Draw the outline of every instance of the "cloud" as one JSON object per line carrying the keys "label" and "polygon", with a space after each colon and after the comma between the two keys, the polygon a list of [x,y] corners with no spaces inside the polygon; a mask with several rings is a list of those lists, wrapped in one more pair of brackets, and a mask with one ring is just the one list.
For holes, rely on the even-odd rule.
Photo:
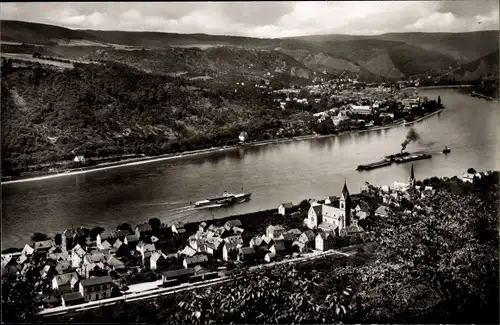
{"label": "cloud", "polygon": [[416,31],[429,32],[457,32],[499,29],[499,4],[497,0],[478,0],[474,1],[391,1],[287,2],[282,1],[268,2],[163,2],[150,2],[64,3],[60,2],[46,3],[1,3],[0,18],[30,21],[58,25],[70,28],[86,28],[106,30],[155,31],[182,33],[196,33],[219,34],[270,38],[316,34],[373,34]]}

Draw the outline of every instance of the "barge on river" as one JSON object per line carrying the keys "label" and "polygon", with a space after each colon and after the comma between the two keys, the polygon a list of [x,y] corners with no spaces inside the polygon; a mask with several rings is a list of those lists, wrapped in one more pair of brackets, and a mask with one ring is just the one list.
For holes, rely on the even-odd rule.
{"label": "barge on river", "polygon": [[395,158],[394,161],[399,164],[400,163],[404,163],[412,161],[425,159],[429,159],[433,156],[431,154],[427,154],[423,153],[425,154],[419,154],[411,155],[407,157]]}
{"label": "barge on river", "polygon": [[387,159],[386,159],[373,163],[365,165],[359,165],[357,168],[358,171],[365,170],[369,170],[387,166],[392,164],[391,160]]}

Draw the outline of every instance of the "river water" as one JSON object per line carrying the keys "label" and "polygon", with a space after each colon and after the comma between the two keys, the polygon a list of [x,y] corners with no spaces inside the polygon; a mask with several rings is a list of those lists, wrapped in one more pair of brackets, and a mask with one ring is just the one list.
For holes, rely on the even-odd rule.
{"label": "river water", "polygon": [[[72,226],[115,228],[119,223],[128,222],[133,226],[155,216],[167,224],[179,220],[187,222],[222,217],[276,207],[283,202],[299,203],[304,198],[322,198],[339,195],[345,178],[350,192],[357,193],[366,181],[378,185],[390,184],[395,181],[405,181],[409,178],[411,162],[358,173],[355,166],[381,159],[385,155],[398,152],[410,126],[399,126],[395,128],[244,148],[238,148],[207,154],[63,177],[2,185],[2,248],[22,247],[35,231],[52,235]],[[435,176],[458,176],[471,166],[479,171],[499,169],[499,130],[500,112],[498,104],[471,97],[454,89],[420,90],[420,94],[435,100],[439,94],[446,109],[440,113],[411,126],[421,135],[420,141],[409,144],[407,150],[412,152],[423,150],[433,152],[432,159],[414,162],[415,176],[419,179]],[[189,203],[219,194],[225,190],[238,193],[243,190],[253,192],[250,202],[219,209],[191,209]],[[441,150],[447,144],[452,150],[449,155],[442,154]]]}

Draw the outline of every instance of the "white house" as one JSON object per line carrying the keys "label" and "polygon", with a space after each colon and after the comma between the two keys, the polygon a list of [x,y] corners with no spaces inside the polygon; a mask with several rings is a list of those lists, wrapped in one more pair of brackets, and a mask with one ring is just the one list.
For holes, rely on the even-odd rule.
{"label": "white house", "polygon": [[79,156],[75,156],[74,161],[76,163],[85,163],[86,160],[84,156],[82,155],[77,155]]}
{"label": "white house", "polygon": [[362,115],[368,115],[372,114],[372,107],[370,106],[363,106],[351,105],[351,109],[350,107],[352,113]]}
{"label": "white house", "polygon": [[332,234],[328,232],[321,232],[315,237],[316,250],[322,251],[326,251],[332,249],[334,244],[334,240],[335,236]]}
{"label": "white house", "polygon": [[278,212],[279,214],[284,216],[288,214],[291,210],[293,207],[293,203],[291,202],[287,202],[289,203],[282,203],[278,208]]}

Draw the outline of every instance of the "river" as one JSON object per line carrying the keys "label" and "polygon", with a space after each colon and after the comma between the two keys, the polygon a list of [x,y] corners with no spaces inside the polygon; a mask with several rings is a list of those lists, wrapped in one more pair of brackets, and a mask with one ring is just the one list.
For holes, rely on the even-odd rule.
{"label": "river", "polygon": [[[388,129],[347,134],[329,137],[234,149],[201,155],[49,179],[2,185],[2,248],[22,247],[35,231],[52,235],[72,226],[115,228],[119,223],[126,222],[134,225],[156,217],[168,224],[179,220],[187,222],[222,217],[276,207],[283,202],[299,203],[304,198],[322,198],[339,195],[345,178],[351,194],[359,191],[366,181],[378,185],[389,184],[395,181],[406,181],[410,173],[410,163],[386,167],[366,172],[356,172],[356,166],[381,159],[384,155],[397,152],[410,127],[400,126]],[[498,104],[469,96],[454,89],[429,89],[420,91],[421,95],[434,99],[439,95],[447,109],[412,126],[421,136],[421,141],[408,144],[408,151],[433,151],[433,159],[414,162],[415,176],[419,179],[435,176],[459,176],[470,166],[480,171],[498,169],[500,156],[498,147],[500,112]],[[243,190],[253,192],[251,202],[213,210],[189,208],[189,203],[219,194],[223,191],[238,192]],[[449,155],[442,154],[441,150],[447,144],[452,150]]]}

